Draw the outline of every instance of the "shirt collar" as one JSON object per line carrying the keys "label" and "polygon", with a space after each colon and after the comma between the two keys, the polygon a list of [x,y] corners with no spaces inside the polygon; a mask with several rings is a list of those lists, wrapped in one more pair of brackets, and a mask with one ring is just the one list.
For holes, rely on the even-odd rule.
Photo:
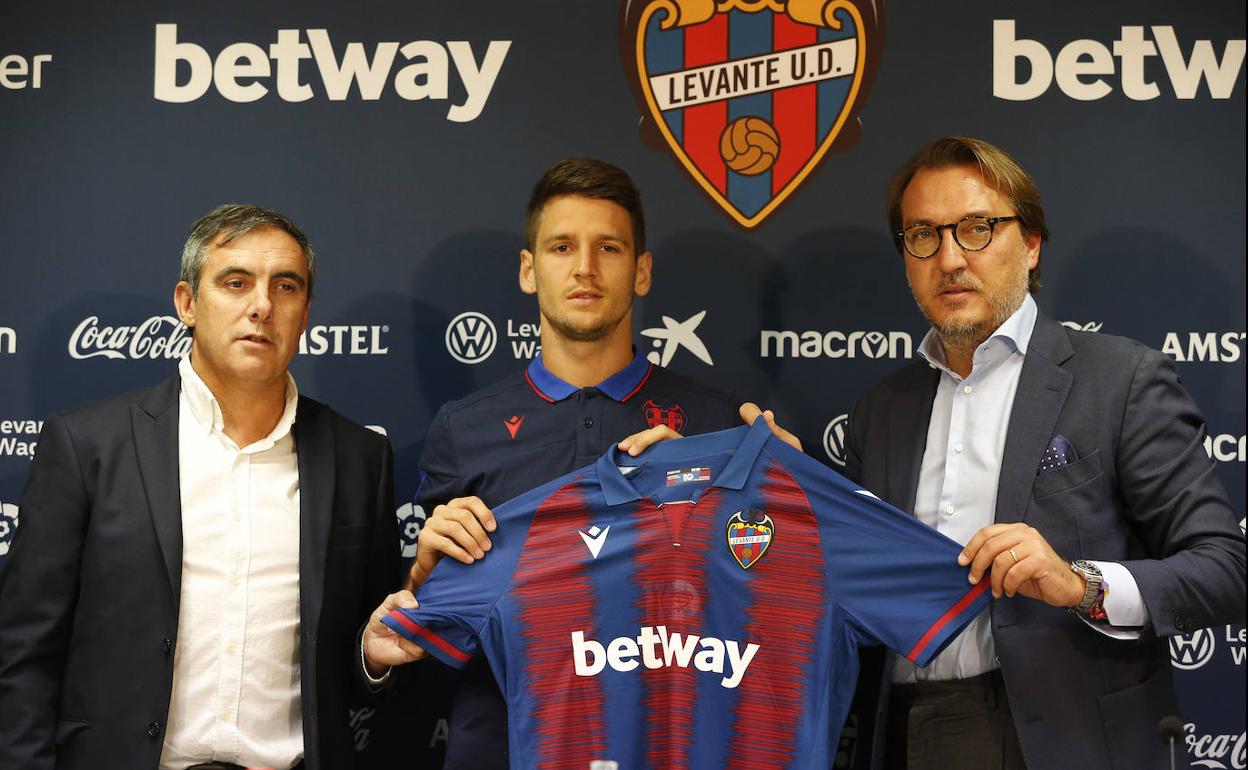
{"label": "shirt collar", "polygon": [[[218,400],[191,365],[189,353],[179,361],[179,373],[181,380],[181,393],[196,423],[207,433],[217,433],[223,435],[223,416]],[[298,392],[293,376],[287,371],[284,411],[277,424],[267,437],[249,446],[257,451],[264,451],[286,436],[290,431],[295,419],[298,400]]]}
{"label": "shirt collar", "polygon": [[[1038,308],[1031,294],[1027,293],[1019,308],[991,335],[988,341],[999,339],[1002,344],[1007,344],[1022,355],[1026,354],[1038,314]],[[934,367],[949,372],[943,347],[934,328],[928,331],[918,346],[918,353]]]}
{"label": "shirt collar", "polygon": [[738,490],[743,489],[762,449],[772,434],[764,418],[760,417],[751,425],[678,440],[659,442],[635,459],[613,447],[596,461],[596,473],[607,505],[616,505],[637,500],[645,497],[621,471],[622,467],[644,464],[672,464],[700,458],[712,453],[728,451],[732,453],[732,458],[709,486]]}
{"label": "shirt collar", "polygon": [[[624,403],[638,391],[650,376],[653,366],[641,353],[636,353],[631,362],[623,369],[596,385],[597,389],[615,401]],[[552,403],[564,400],[580,389],[562,380],[545,368],[540,352],[530,364],[526,371],[526,379],[535,392],[545,400]]]}

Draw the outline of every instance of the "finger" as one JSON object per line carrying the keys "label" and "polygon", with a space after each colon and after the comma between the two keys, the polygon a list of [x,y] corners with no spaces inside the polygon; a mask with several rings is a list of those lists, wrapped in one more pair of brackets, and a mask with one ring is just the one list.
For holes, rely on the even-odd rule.
{"label": "finger", "polygon": [[431,531],[429,538],[422,536],[418,541],[418,549],[417,562],[435,561],[440,558],[439,554],[449,556],[464,564],[473,564],[478,559],[450,538]]}
{"label": "finger", "polygon": [[426,524],[431,532],[449,538],[462,548],[472,553],[478,558],[482,558],[485,551],[492,549],[492,543],[482,523],[474,512],[464,509],[454,509],[452,514]]}
{"label": "finger", "polygon": [[738,411],[741,418],[747,425],[752,425],[757,418],[762,414],[762,409],[752,402],[745,402],[740,406]]}
{"label": "finger", "polygon": [[764,410],[762,415],[771,432],[779,439],[788,444],[799,451],[803,451],[802,445],[799,439],[793,434],[776,423],[774,413],[770,410]]}
{"label": "finger", "polygon": [[[1001,590],[1004,595],[1012,597],[1024,589],[1026,583],[1034,578],[1039,561],[1035,556],[1025,555],[1020,553],[1018,561],[1013,564],[1001,581]],[[1008,560],[1013,561],[1008,552],[1003,556]]]}
{"label": "finger", "polygon": [[987,540],[1007,529],[1010,525],[993,524],[981,528],[965,545],[957,560],[959,565],[966,566],[972,562],[980,549]]}
{"label": "finger", "polygon": [[[972,583],[977,583],[995,562],[1000,555],[1017,544],[1017,538],[1007,532],[994,535],[985,540],[981,547],[977,550],[970,564],[970,575]],[[1006,559],[1011,558],[1007,554]]]}
{"label": "finger", "polygon": [[653,445],[662,441],[682,438],[681,434],[666,425],[658,425],[631,435],[621,442],[621,449],[631,456],[637,456]]}
{"label": "finger", "polygon": [[486,531],[494,532],[496,528],[496,521],[491,509],[479,498],[475,496],[452,499],[444,506],[439,506],[435,511],[435,517],[441,512],[441,516],[453,516],[457,510],[468,510],[482,525]]}

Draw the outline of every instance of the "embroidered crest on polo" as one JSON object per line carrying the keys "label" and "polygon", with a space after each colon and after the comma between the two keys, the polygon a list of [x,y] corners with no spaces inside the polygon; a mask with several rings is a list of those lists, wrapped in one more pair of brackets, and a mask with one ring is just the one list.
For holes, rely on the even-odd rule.
{"label": "embroidered crest on polo", "polygon": [[661,403],[654,400],[647,400],[642,406],[643,415],[646,423],[651,428],[661,425],[665,425],[678,433],[682,433],[688,417],[683,407],[677,403]]}
{"label": "embroidered crest on polo", "polygon": [[775,526],[770,516],[761,510],[736,511],[729,519],[726,528],[728,550],[741,567],[748,570],[758,562],[767,551],[775,535]]}

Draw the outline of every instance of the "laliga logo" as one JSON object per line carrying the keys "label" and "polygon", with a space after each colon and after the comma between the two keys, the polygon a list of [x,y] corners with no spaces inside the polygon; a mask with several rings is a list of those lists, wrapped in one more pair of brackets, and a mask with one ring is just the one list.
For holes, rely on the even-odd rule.
{"label": "laliga logo", "polygon": [[848,420],[848,414],[843,414],[834,418],[826,427],[823,436],[823,446],[828,457],[836,464],[842,467],[846,465],[845,443]]}
{"label": "laliga logo", "polygon": [[427,516],[422,506],[411,503],[405,503],[396,510],[396,515],[402,548],[402,557],[411,558],[416,555],[418,537]]}
{"label": "laliga logo", "polygon": [[492,321],[482,313],[474,311],[467,311],[453,318],[448,325],[445,334],[446,347],[452,357],[465,364],[477,364],[487,359],[493,352],[498,339],[497,331]]}
{"label": "laliga logo", "polygon": [[666,367],[681,348],[686,349],[705,364],[713,366],[713,361],[708,350],[695,331],[706,315],[707,311],[702,310],[681,323],[668,316],[662,315],[663,328],[655,327],[641,330],[641,335],[653,338],[653,345],[657,348],[662,347],[661,351],[652,351],[647,356],[647,361],[659,366]]}
{"label": "laliga logo", "polygon": [[189,353],[192,340],[186,327],[177,319],[170,316],[151,316],[137,326],[100,326],[98,316],[88,316],[75,329],[67,345],[70,357],[78,360],[100,357],[114,359],[155,359],[159,358],[178,359]]}
{"label": "laliga logo", "polygon": [[10,503],[0,503],[0,556],[7,554],[18,524],[19,510],[17,505]]}
{"label": "laliga logo", "polygon": [[1210,629],[1201,629],[1191,634],[1171,636],[1169,642],[1173,667],[1185,670],[1191,670],[1199,668],[1206,664],[1212,657],[1215,645],[1214,635]]}
{"label": "laliga logo", "polygon": [[865,103],[883,50],[883,0],[624,0],[620,7],[620,49],[633,94],[643,114],[640,126],[644,143],[653,148],[666,147],[705,193],[741,226],[751,228],[762,222],[802,184],[829,151],[846,151],[856,143],[862,129],[857,115]]}

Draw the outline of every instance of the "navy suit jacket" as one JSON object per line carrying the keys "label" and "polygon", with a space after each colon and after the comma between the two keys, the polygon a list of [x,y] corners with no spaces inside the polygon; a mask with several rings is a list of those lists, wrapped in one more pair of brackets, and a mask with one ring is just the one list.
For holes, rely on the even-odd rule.
{"label": "navy suit jacket", "polygon": [[[0,768],[157,768],[162,748],[177,644],[182,550],[178,457],[179,377],[159,385],[50,417],[45,423],[21,503],[21,520],[0,581]],[[300,397],[294,427],[300,486],[300,655],[305,764],[308,770],[334,770],[353,766],[354,754],[347,716],[349,692],[364,689],[355,636],[368,615],[398,583],[398,544],[392,492],[392,455],[387,439],[352,423],[316,401]]]}
{"label": "navy suit jacket", "polygon": [[[1068,611],[1022,597],[999,599],[991,609],[993,637],[1025,759],[1032,769],[1084,767],[1136,769],[1165,766],[1168,757],[1156,736],[1159,718],[1177,712],[1166,636],[1245,620],[1245,545],[1229,501],[1203,446],[1205,423],[1169,358],[1130,339],[1069,330],[1042,315],[1037,320],[1019,380],[1003,452],[995,517],[997,523],[1023,522],[1038,530],[1062,558],[1119,561],[1132,572],[1151,617],[1139,641],[1120,641],[1099,633]],[[913,512],[930,417],[940,373],[919,359],[873,388],[850,412],[846,474],[903,510]],[[1078,458],[1069,465],[1040,473],[1041,458],[1055,434],[1071,442]],[[875,766],[881,757],[886,680],[874,725],[862,725],[874,743]]]}

